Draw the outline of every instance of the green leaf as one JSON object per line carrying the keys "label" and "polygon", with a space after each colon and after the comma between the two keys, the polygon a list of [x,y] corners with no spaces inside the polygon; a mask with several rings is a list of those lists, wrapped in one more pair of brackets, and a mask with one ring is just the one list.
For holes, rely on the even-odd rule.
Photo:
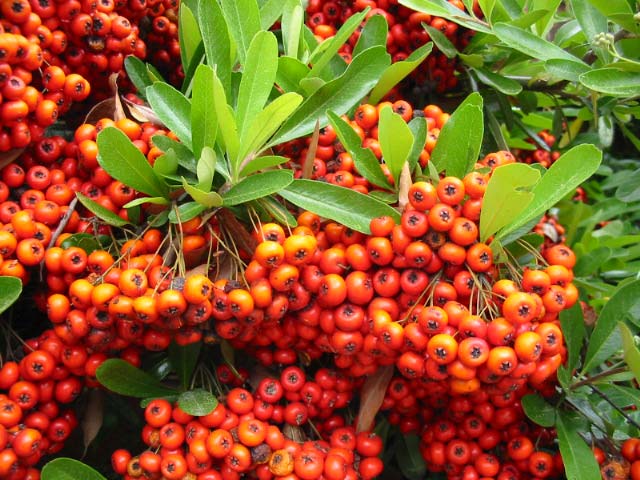
{"label": "green leaf", "polygon": [[562,155],[549,169],[533,189],[534,199],[525,211],[509,225],[504,228],[497,234],[496,238],[502,238],[543,214],[582,183],[595,173],[599,166],[602,158],[602,152],[592,145],[588,144],[582,144],[571,149]]}
{"label": "green leaf", "polygon": [[197,67],[193,81],[193,85],[191,115],[191,126],[193,149],[193,154],[195,158],[199,158],[204,147],[214,148],[218,128],[218,124],[213,96],[213,71],[211,67],[207,65],[202,64]]}
{"label": "green leaf", "polygon": [[567,310],[560,311],[560,318],[563,335],[567,346],[567,357],[566,368],[571,372],[577,367],[586,331],[582,309],[578,301],[574,306]]}
{"label": "green leaf", "polygon": [[125,69],[128,77],[134,85],[140,94],[144,94],[146,87],[150,86],[153,82],[149,75],[147,68],[144,62],[134,55],[127,55],[124,61]]}
{"label": "green leaf", "polygon": [[602,68],[589,71],[584,73],[579,76],[580,83],[592,90],[602,93],[615,96],[628,97],[636,96],[639,94],[640,76],[640,72],[627,71],[615,68]]}
{"label": "green leaf", "polygon": [[411,130],[399,114],[396,114],[390,106],[385,106],[380,113],[379,124],[379,140],[383,158],[391,173],[396,187],[402,170],[412,148],[414,140]]}
{"label": "green leaf", "polygon": [[16,277],[0,276],[0,314],[7,310],[20,296],[22,291],[22,281]]}
{"label": "green leaf", "polygon": [[41,476],[42,480],[106,480],[106,478],[89,466],[75,459],[60,457],[50,461],[42,467]]}
{"label": "green leaf", "polygon": [[404,434],[400,436],[398,448],[395,449],[397,461],[404,477],[410,480],[424,479],[427,472],[427,467],[424,459],[421,454],[420,445],[420,438],[415,434]]}
{"label": "green leaf", "polygon": [[167,199],[163,197],[142,197],[131,200],[124,205],[123,208],[129,208],[147,203],[159,205],[169,205],[171,202]]}
{"label": "green leaf", "polygon": [[260,6],[260,12],[261,28],[264,30],[269,30],[282,14],[285,7],[287,3],[281,0],[268,0],[261,5]]}
{"label": "green leaf", "polygon": [[608,22],[606,17],[595,8],[589,0],[570,0],[570,5],[581,28],[586,37],[589,42],[593,41],[594,37],[599,33],[608,31]]}
{"label": "green leaf", "polygon": [[177,374],[182,386],[185,390],[189,387],[193,373],[197,364],[202,345],[202,342],[197,342],[186,345],[180,345],[175,342],[172,342],[169,347],[168,351],[169,355],[169,360],[172,368]]}
{"label": "green leaf", "polygon": [[271,155],[267,155],[254,158],[243,167],[240,173],[241,176],[246,176],[258,171],[272,167],[275,167],[291,160],[287,157]]}
{"label": "green leaf", "polygon": [[352,56],[356,56],[367,49],[376,46],[386,46],[388,30],[388,24],[386,18],[379,13],[368,18],[352,52]]}
{"label": "green leaf", "polygon": [[174,395],[176,391],[161,384],[157,379],[138,368],[121,359],[108,359],[100,365],[96,373],[96,378],[103,386],[112,391],[121,395],[142,398],[166,396]]}
{"label": "green leaf", "polygon": [[634,339],[634,335],[626,324],[622,322],[618,322],[618,327],[622,335],[622,339],[624,358],[631,371],[632,371],[635,377],[636,381],[640,381],[640,353]]}
{"label": "green leaf", "polygon": [[290,0],[286,3],[281,22],[282,36],[284,40],[284,49],[285,55],[298,59],[298,53],[301,41],[301,35],[304,22],[304,11],[298,0]]}
{"label": "green leaf", "polygon": [[361,146],[362,142],[360,138],[349,124],[333,112],[329,111],[327,114],[330,122],[343,146],[352,155],[355,167],[358,172],[371,183],[377,186],[387,189],[392,189],[391,185],[382,170],[379,161],[370,149],[366,149]]}
{"label": "green leaf", "polygon": [[202,154],[197,164],[197,168],[198,188],[205,191],[210,191],[215,173],[216,159],[216,153],[211,147],[206,147],[202,150]]}
{"label": "green leaf", "polygon": [[214,70],[213,95],[216,114],[218,119],[219,133],[222,135],[218,137],[218,141],[221,140],[227,152],[227,156],[231,164],[231,170],[232,174],[236,172],[237,168],[239,144],[239,137],[235,117],[231,108],[228,104],[223,85],[216,72]]}
{"label": "green leaf", "polygon": [[429,36],[436,46],[447,58],[452,59],[458,55],[458,51],[454,44],[453,44],[441,30],[434,28],[424,23],[422,23],[423,28],[429,33]]}
{"label": "green leaf", "polygon": [[441,130],[435,147],[432,153],[430,160],[439,172],[444,171],[449,175],[461,178],[472,169],[476,162],[481,148],[484,131],[483,115],[482,111],[483,105],[482,97],[477,93],[473,93],[456,109]]}
{"label": "green leaf", "polygon": [[412,171],[418,162],[421,154],[425,146],[427,135],[427,124],[424,117],[415,117],[410,121],[408,125],[413,135],[413,143],[408,160]]}
{"label": "green leaf", "polygon": [[129,224],[130,223],[119,216],[91,199],[80,192],[76,192],[76,195],[79,201],[91,212],[97,217],[112,226],[121,227]]}
{"label": "green leaf", "polygon": [[175,153],[179,164],[181,166],[190,172],[195,173],[196,169],[196,162],[192,151],[183,144],[163,134],[157,134],[152,137],[152,144],[157,147],[165,153],[172,149]]}
{"label": "green leaf", "polygon": [[[197,202],[189,202],[181,204],[176,210],[175,208],[169,211],[167,219],[174,224],[185,222],[194,218],[202,213],[207,207]],[[215,193],[214,191],[209,193]]]}
{"label": "green leaf", "polygon": [[585,64],[563,59],[552,59],[545,62],[545,69],[552,75],[560,79],[567,80],[578,83],[580,75],[591,70],[591,68]]}
{"label": "green leaf", "polygon": [[278,68],[276,76],[276,84],[286,92],[295,92],[299,91],[299,87],[300,81],[306,77],[310,70],[306,65],[299,60],[295,58],[284,56],[278,57]]}
{"label": "green leaf", "polygon": [[245,162],[248,156],[257,154],[266,149],[265,144],[292,114],[301,103],[303,99],[301,95],[293,92],[288,92],[278,97],[257,114],[240,142],[241,148],[239,159],[240,162]]}
{"label": "green leaf", "polygon": [[480,238],[483,242],[506,225],[514,221],[523,211],[528,210],[528,206],[535,196],[531,191],[532,187],[540,180],[540,172],[526,164],[513,163],[498,167],[494,171],[488,183],[483,200],[483,206],[480,218]]}
{"label": "green leaf", "polygon": [[248,176],[243,180],[229,189],[222,198],[225,206],[230,206],[242,204],[277,192],[286,187],[293,181],[293,172],[290,170],[274,170]]}
{"label": "green leaf", "polygon": [[617,289],[605,305],[600,313],[594,329],[589,339],[587,351],[584,358],[582,372],[586,373],[598,367],[608,358],[622,347],[622,339],[620,330],[616,328],[619,321],[630,315],[636,318],[640,318],[640,280],[636,280]]}
{"label": "green leaf", "polygon": [[338,222],[354,230],[365,233],[370,233],[369,224],[372,219],[381,216],[387,215],[399,222],[399,212],[393,208],[368,196],[347,188],[311,180],[294,180],[289,186],[280,192],[281,196],[297,206]]}
{"label": "green leaf", "polygon": [[559,445],[567,479],[594,480],[601,480],[601,476],[599,466],[590,447],[585,441],[580,434],[580,427],[576,424],[574,416],[568,412],[559,410],[556,421],[556,427]]}
{"label": "green leaf", "polygon": [[198,416],[205,416],[212,412],[218,406],[218,400],[212,393],[203,389],[196,389],[183,392],[178,398],[178,404],[181,409],[189,415]]}
{"label": "green leaf", "polygon": [[270,143],[270,146],[285,142],[303,136],[312,132],[318,120],[321,126],[326,125],[327,121],[326,111],[331,110],[340,115],[350,110],[377,82],[379,73],[390,63],[390,57],[386,52],[384,47],[372,47],[354,58],[346,70],[342,75],[326,84],[304,101],[282,126]]}
{"label": "green leaf", "polygon": [[176,152],[172,149],[170,149],[165,153],[161,155],[156,158],[152,167],[155,173],[159,176],[169,176],[174,175],[177,171],[179,164],[178,158]]}
{"label": "green leaf", "polygon": [[216,67],[219,74],[220,81],[224,87],[225,91],[229,91],[231,74],[231,60],[230,56],[231,48],[230,38],[228,28],[221,8],[217,0],[198,0],[198,13],[197,18],[203,40],[208,65],[212,67]]}
{"label": "green leaf", "polygon": [[492,32],[486,23],[471,16],[444,0],[399,0],[399,4],[403,5],[413,10],[444,18],[458,24],[475,31],[491,34]]}
{"label": "green leaf", "polygon": [[236,112],[236,120],[241,138],[255,117],[263,108],[272,90],[278,66],[278,44],[275,36],[272,32],[260,31],[252,40],[247,53],[246,61],[243,66],[243,73],[238,92]]}
{"label": "green leaf", "polygon": [[324,69],[335,55],[343,44],[348,40],[351,35],[358,27],[370,9],[366,8],[364,11],[352,15],[348,19],[340,28],[332,38],[325,40],[328,44],[321,54],[319,58],[311,58],[312,68],[307,77],[312,77],[316,76],[321,77]]}
{"label": "green leaf", "polygon": [[584,63],[580,59],[554,44],[526,30],[504,23],[497,23],[494,27],[494,33],[503,42],[508,46],[539,60],[563,59],[579,63]]}
{"label": "green leaf", "polygon": [[185,190],[196,202],[204,207],[208,208],[212,208],[221,206],[223,201],[221,196],[217,192],[213,191],[206,191],[196,186],[189,184],[186,179],[182,176],[182,185]]}
{"label": "green leaf", "polygon": [[405,78],[423,62],[431,52],[433,48],[433,41],[428,43],[414,50],[405,60],[394,63],[386,68],[375,85],[369,96],[368,102],[371,104],[377,104],[391,89]]}
{"label": "green leaf", "polygon": [[507,95],[516,96],[522,91],[522,86],[516,81],[501,75],[495,73],[487,69],[480,68],[474,70],[480,81],[485,84]]}
{"label": "green leaf", "polygon": [[157,82],[146,89],[145,93],[146,97],[154,112],[158,117],[169,129],[173,131],[183,144],[189,148],[192,148],[191,125],[191,102],[182,93],[166,83],[161,82]]}
{"label": "green leaf", "polygon": [[260,13],[256,0],[221,0],[222,10],[230,32],[233,39],[238,47],[238,52],[240,63],[244,65],[246,60],[250,44],[255,34],[259,32],[261,28],[260,21]]}
{"label": "green leaf", "polygon": [[112,177],[141,192],[151,196],[167,196],[168,188],[156,174],[146,158],[123,132],[115,127],[108,127],[99,132],[97,137],[98,155],[98,163]]}
{"label": "green leaf", "polygon": [[544,398],[537,394],[528,394],[521,398],[521,401],[523,409],[528,418],[539,425],[548,428],[554,426],[556,419],[556,412],[553,406],[547,403]]}
{"label": "green leaf", "polygon": [[196,19],[192,10],[185,3],[181,3],[179,9],[179,26],[178,31],[182,66],[190,64],[199,45],[202,40]]}

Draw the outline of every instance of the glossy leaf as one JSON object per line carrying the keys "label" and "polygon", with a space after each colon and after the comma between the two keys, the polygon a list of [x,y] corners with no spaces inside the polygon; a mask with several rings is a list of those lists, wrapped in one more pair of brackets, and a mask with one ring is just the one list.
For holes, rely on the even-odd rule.
{"label": "glossy leaf", "polygon": [[22,283],[20,279],[16,277],[4,276],[0,276],[0,315],[9,308],[19,298],[22,291]]}
{"label": "glossy leaf", "polygon": [[407,160],[412,148],[414,140],[411,130],[399,114],[396,114],[390,106],[386,106],[380,111],[379,126],[379,141],[384,161],[391,173],[397,187],[400,174]]}
{"label": "glossy leaf", "polygon": [[196,389],[183,392],[178,398],[177,402],[180,408],[189,415],[198,416],[205,416],[212,412],[218,406],[218,399],[210,392],[203,389]]}
{"label": "glossy leaf", "polygon": [[399,0],[399,4],[403,5],[417,11],[444,18],[465,27],[476,31],[490,34],[492,32],[486,23],[471,16],[462,11],[445,0]]}
{"label": "glossy leaf", "polygon": [[196,186],[189,184],[186,179],[182,176],[182,185],[185,191],[198,203],[207,208],[212,208],[217,207],[222,205],[223,199],[217,192],[213,191],[206,191]]}
{"label": "glossy leaf", "polygon": [[254,158],[243,167],[240,173],[241,176],[246,176],[258,171],[269,168],[277,166],[290,161],[290,159],[286,157],[273,155],[267,155]]}
{"label": "glossy leaf", "polygon": [[80,192],[76,192],[76,195],[81,204],[103,221],[112,226],[121,227],[129,224],[130,223],[113,212],[94,201]]}
{"label": "glossy leaf", "polygon": [[282,14],[284,9],[287,3],[281,0],[268,0],[260,5],[260,9],[259,11],[260,15],[261,27],[264,30],[269,30]]}
{"label": "glossy leaf", "polygon": [[634,335],[626,324],[622,322],[618,322],[618,327],[621,333],[622,339],[624,358],[631,371],[632,371],[635,377],[636,381],[640,381],[640,353],[634,339]]}
{"label": "glossy leaf", "polygon": [[358,27],[367,14],[369,9],[368,8],[363,11],[351,15],[332,38],[324,41],[329,43],[318,58],[311,58],[312,67],[310,72],[308,73],[308,77],[319,76],[332,59],[338,52],[340,48],[349,38]]}
{"label": "glossy leaf", "polygon": [[372,184],[387,189],[392,189],[391,185],[381,169],[380,164],[378,160],[370,149],[363,148],[361,139],[349,124],[333,112],[328,112],[329,122],[334,129],[340,141],[347,151],[352,155],[357,171]]}
{"label": "glossy leaf", "polygon": [[452,59],[458,55],[458,51],[454,44],[453,44],[441,30],[434,28],[425,23],[421,24],[425,30],[429,33],[429,36],[436,46],[447,58]]}
{"label": "glossy leaf", "polygon": [[321,126],[327,123],[326,111],[331,110],[340,115],[345,113],[360,101],[373,86],[377,82],[379,73],[390,63],[390,58],[383,47],[372,47],[354,58],[345,72],[339,77],[329,82],[319,89],[302,103],[298,109],[288,119],[268,145],[273,145],[295,139],[312,132],[316,122],[319,121]]}
{"label": "glossy leaf", "polygon": [[566,367],[569,371],[573,371],[578,365],[581,350],[586,333],[586,331],[582,309],[578,302],[574,306],[567,310],[560,311],[560,318],[563,334],[567,348],[567,356]]}
{"label": "glossy leaf", "polygon": [[[175,224],[185,222],[194,218],[202,213],[207,207],[204,205],[197,202],[188,202],[181,204],[176,210],[175,208],[170,210],[167,218],[171,223]],[[216,193],[215,191],[210,193]]]}
{"label": "glossy leaf", "polygon": [[105,171],[114,178],[142,193],[152,196],[167,196],[168,188],[157,176],[146,158],[123,132],[115,127],[108,127],[99,132],[97,139],[97,145],[99,150],[98,162]]}
{"label": "glossy leaf", "polygon": [[370,94],[368,100],[369,104],[377,104],[390,90],[404,79],[424,61],[431,52],[433,48],[433,42],[428,43],[414,50],[405,60],[393,63],[385,69]]}
{"label": "glossy leaf", "polygon": [[505,23],[497,23],[493,29],[493,33],[503,42],[508,46],[539,60],[563,59],[579,63],[583,63],[580,59],[554,44],[524,29]]}
{"label": "glossy leaf", "polygon": [[202,155],[198,161],[196,170],[198,181],[198,188],[208,192],[211,188],[215,173],[216,159],[216,153],[211,147],[205,147],[202,151]]}
{"label": "glossy leaf", "polygon": [[155,173],[159,176],[168,176],[175,175],[179,166],[178,157],[173,149],[169,149],[168,151],[161,155],[156,158],[152,167]]}
{"label": "glossy leaf", "polygon": [[165,135],[157,134],[152,137],[152,144],[157,147],[165,153],[172,149],[175,152],[179,165],[191,172],[195,173],[196,169],[196,161],[192,151],[183,144]]}
{"label": "glossy leaf", "polygon": [[540,172],[525,164],[513,163],[501,166],[495,169],[488,183],[483,200],[483,206],[480,217],[480,238],[483,242],[506,225],[514,221],[523,211],[527,210],[535,195],[530,190],[540,179]]}
{"label": "glossy leaf", "polygon": [[214,148],[218,129],[218,125],[213,96],[213,70],[208,65],[200,64],[196,70],[193,81],[191,116],[191,125],[193,149],[193,154],[195,158],[199,158],[204,147]]}
{"label": "glossy leaf", "polygon": [[275,36],[272,32],[262,31],[255,35],[251,42],[244,65],[237,98],[236,115],[237,126],[241,136],[251,123],[255,117],[263,108],[272,90],[278,66],[278,44]]}
{"label": "glossy leaf", "polygon": [[304,10],[299,0],[287,0],[285,3],[281,24],[282,36],[284,40],[284,49],[285,55],[298,59],[298,53],[300,46],[302,34],[302,29],[304,25]]}
{"label": "glossy leaf", "polygon": [[580,434],[580,426],[576,424],[574,416],[571,413],[559,410],[557,415],[556,424],[559,446],[567,479],[593,480],[598,480],[602,479],[598,463],[596,461],[591,448],[585,441]]}
{"label": "glossy leaf", "polygon": [[202,41],[195,16],[193,11],[185,3],[180,6],[178,14],[178,30],[181,59],[182,65],[189,65],[194,57],[199,44]]}
{"label": "glossy leaf", "polygon": [[60,245],[63,249],[67,249],[71,247],[78,247],[84,250],[88,254],[94,252],[92,251],[105,249],[111,242],[111,237],[104,235],[96,236],[92,234],[82,233],[76,233],[65,238]]}
{"label": "glossy leaf", "polygon": [[640,318],[640,280],[636,280],[617,289],[614,294],[605,305],[600,313],[594,329],[589,339],[587,351],[584,358],[582,372],[586,373],[598,367],[608,358],[622,347],[622,339],[620,331],[617,327],[619,321],[630,315],[634,318]]}
{"label": "glossy leaf", "polygon": [[176,391],[163,385],[154,377],[125,361],[120,359],[108,359],[97,368],[96,376],[97,380],[106,388],[116,393],[132,397],[143,398],[175,395]]}
{"label": "glossy leaf", "polygon": [[278,57],[278,68],[276,76],[276,84],[286,92],[298,92],[300,81],[306,77],[310,70],[306,65],[299,60],[295,58],[284,56]]}
{"label": "glossy leaf", "polygon": [[148,70],[144,62],[134,55],[129,55],[124,59],[124,64],[127,75],[138,91],[143,94],[148,86],[150,86],[153,82],[149,75]]}
{"label": "glossy leaf", "polygon": [[238,48],[238,54],[240,63],[244,65],[245,63],[250,44],[253,38],[261,29],[260,20],[260,13],[256,0],[221,0],[221,5],[230,33]]}
{"label": "glossy leaf", "polygon": [[231,164],[231,169],[232,173],[237,172],[237,159],[239,147],[239,136],[236,122],[234,114],[231,108],[228,104],[223,85],[216,72],[214,72],[213,90],[213,94],[215,109],[218,120],[219,129],[218,142],[222,141],[222,144],[226,150],[228,158]]}
{"label": "glossy leaf", "polygon": [[639,94],[640,76],[640,72],[627,71],[615,68],[602,68],[589,71],[580,75],[579,79],[582,84],[591,90],[610,95],[625,97],[637,96]]}
{"label": "glossy leaf", "polygon": [[129,208],[140,205],[148,203],[158,205],[169,205],[171,202],[167,199],[163,197],[141,197],[130,201],[123,205],[123,208]]}
{"label": "glossy leaf", "polygon": [[186,345],[180,345],[175,342],[172,342],[169,347],[168,351],[169,355],[169,361],[173,371],[177,374],[183,388],[186,390],[190,384],[200,353],[202,345],[202,342],[197,342]]}
{"label": "glossy leaf", "polygon": [[353,50],[352,56],[355,56],[367,49],[376,46],[386,46],[388,30],[388,24],[386,18],[379,13],[368,18]]}
{"label": "glossy leaf", "polygon": [[145,90],[146,97],[154,112],[158,117],[188,148],[192,148],[191,123],[191,102],[182,93],[166,83],[162,82],[156,82]]}
{"label": "glossy leaf", "polygon": [[563,59],[553,59],[545,62],[545,67],[548,72],[555,77],[573,82],[579,82],[579,76],[591,70],[591,68],[585,64]]}
{"label": "glossy leaf", "polygon": [[413,143],[408,159],[411,170],[412,170],[418,162],[421,154],[425,146],[427,135],[427,123],[424,117],[415,117],[410,121],[408,125],[413,135]]}
{"label": "glossy leaf", "polygon": [[497,234],[497,238],[502,238],[544,214],[547,210],[553,206],[596,172],[602,159],[602,152],[592,145],[588,144],[581,144],[569,150],[556,160],[533,189],[534,199],[525,211],[516,219]]}
{"label": "glossy leaf", "polygon": [[224,16],[218,0],[198,0],[198,13],[197,18],[203,40],[204,47],[208,65],[217,67],[220,80],[226,91],[229,89],[231,74],[231,60],[230,56],[231,48],[230,36]]}
{"label": "glossy leaf", "polygon": [[456,176],[461,178],[472,169],[476,162],[481,148],[484,130],[483,115],[482,111],[483,105],[482,97],[477,93],[473,93],[456,109],[441,130],[435,147],[431,155],[430,162],[437,168],[439,172],[446,171],[447,175]]}
{"label": "glossy leaf", "polygon": [[522,91],[522,86],[516,81],[483,68],[479,68],[474,70],[480,81],[485,84],[507,95],[516,96]]}
{"label": "glossy leaf", "polygon": [[261,152],[267,148],[265,144],[301,104],[303,99],[301,95],[293,92],[288,92],[278,97],[257,114],[240,141],[240,146],[239,161],[244,162],[251,155],[255,155]]}
{"label": "glossy leaf", "polygon": [[294,180],[290,185],[278,193],[284,198],[293,204],[322,216],[338,222],[354,230],[364,233],[370,233],[369,224],[372,219],[380,216],[389,215],[398,222],[400,217],[398,211],[387,205],[368,196],[347,188],[311,180]]}
{"label": "glossy leaf", "polygon": [[91,467],[77,460],[64,457],[60,457],[52,460],[42,467],[41,476],[42,480],[105,480],[107,479]]}
{"label": "glossy leaf", "polygon": [[289,185],[293,180],[293,172],[290,170],[274,170],[248,176],[243,180],[229,189],[222,198],[225,206],[233,206],[248,202],[278,192]]}
{"label": "glossy leaf", "polygon": [[554,407],[547,403],[545,399],[538,394],[528,394],[523,397],[521,401],[523,409],[528,418],[537,424],[544,427],[551,427],[555,424],[556,418],[556,412]]}
{"label": "glossy leaf", "polygon": [[589,0],[570,0],[570,4],[577,20],[588,41],[591,42],[598,33],[605,32],[608,30],[608,22],[606,16],[604,15],[595,8]]}

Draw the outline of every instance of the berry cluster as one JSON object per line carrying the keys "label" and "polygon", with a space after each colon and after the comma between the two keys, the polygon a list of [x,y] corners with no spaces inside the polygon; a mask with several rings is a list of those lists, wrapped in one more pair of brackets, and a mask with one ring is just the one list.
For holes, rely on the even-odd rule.
{"label": "berry cluster", "polygon": [[237,479],[249,474],[261,479],[283,478],[318,479],[372,479],[382,472],[382,461],[378,456],[382,450],[382,439],[369,431],[357,433],[353,427],[344,426],[344,421],[335,421],[331,431],[325,434],[326,440],[297,442],[287,437],[278,425],[281,421],[258,418],[262,410],[260,397],[243,388],[236,387],[230,390],[213,411],[205,416],[195,417],[187,414],[178,406],[161,399],[152,400],[145,409],[146,424],[142,432],[143,440],[149,449],[133,457],[128,450],[118,450],[112,454],[113,469],[125,479],[144,477],[149,478],[214,480]]}
{"label": "berry cluster", "polygon": [[[397,0],[357,0],[353,1],[337,0],[333,1],[310,0],[306,9],[307,15],[306,24],[320,40],[333,36],[344,22],[355,13],[362,11],[366,8],[370,8],[366,18],[376,15],[383,15],[389,27],[387,38],[387,48],[394,62],[405,60],[413,51],[430,41],[429,33],[423,28],[423,23],[442,32],[453,44],[462,49],[467,45],[474,33],[470,30],[459,28],[458,25],[443,18],[417,12],[399,4]],[[439,93],[455,89],[458,84],[456,73],[457,63],[440,52],[436,52],[428,57],[424,64],[411,74],[410,83],[402,89],[409,92],[414,85],[421,90],[425,86]],[[351,59],[351,53],[359,38],[361,28],[351,36],[346,44],[340,49],[340,53],[348,63]],[[466,8],[461,0],[449,0],[450,4],[461,10]],[[475,1],[474,12],[481,13]]]}
{"label": "berry cluster", "polygon": [[61,450],[72,431],[78,424],[74,410],[61,408],[72,403],[82,392],[85,376],[94,376],[101,359],[94,356],[90,357],[80,348],[66,345],[52,330],[47,330],[38,337],[25,342],[23,358],[17,362],[6,361],[0,370],[0,478],[4,480],[36,480],[41,478],[37,467],[44,455],[51,455]]}

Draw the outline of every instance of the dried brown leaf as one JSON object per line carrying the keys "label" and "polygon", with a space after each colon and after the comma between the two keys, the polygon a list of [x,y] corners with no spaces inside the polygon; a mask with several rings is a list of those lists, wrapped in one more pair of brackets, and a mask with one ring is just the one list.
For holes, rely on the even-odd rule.
{"label": "dried brown leaf", "polygon": [[25,148],[15,148],[4,152],[0,152],[0,169],[1,169],[8,165],[17,159],[25,150]]}
{"label": "dried brown leaf", "polygon": [[409,203],[409,190],[413,182],[411,177],[411,173],[410,168],[408,162],[405,162],[399,178],[399,188],[398,192],[399,200],[399,209],[401,212],[405,210],[406,207]]}
{"label": "dried brown leaf", "polygon": [[86,410],[81,424],[83,433],[84,451],[86,452],[90,444],[95,438],[102,427],[104,410],[104,391],[97,389],[92,389],[89,393],[89,398]]}
{"label": "dried brown leaf", "polygon": [[313,172],[313,165],[317,150],[319,139],[320,130],[319,121],[316,121],[314,130],[307,152],[306,157],[303,164],[302,174],[302,178],[307,179],[311,179]]}
{"label": "dried brown leaf", "polygon": [[388,365],[380,368],[374,373],[367,378],[362,388],[360,407],[358,414],[358,419],[356,429],[357,433],[364,431],[370,431],[373,426],[375,418],[383,402],[386,391],[394,372],[394,365]]}

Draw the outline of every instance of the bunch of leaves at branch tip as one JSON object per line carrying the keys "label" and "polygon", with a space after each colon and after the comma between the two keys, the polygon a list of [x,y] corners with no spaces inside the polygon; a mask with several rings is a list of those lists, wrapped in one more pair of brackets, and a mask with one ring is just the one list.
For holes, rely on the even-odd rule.
{"label": "bunch of leaves at branch tip", "polygon": [[[493,97],[501,97],[502,106],[512,102],[525,111],[541,107],[554,111],[559,123],[566,124],[568,132],[559,144],[565,146],[580,133],[590,135],[586,142],[596,143],[605,148],[611,145],[614,130],[618,130],[636,149],[640,148],[640,142],[630,123],[638,118],[635,100],[640,80],[640,62],[638,56],[640,25],[630,2],[605,2],[598,0],[566,0],[537,5],[528,10],[516,6],[518,2],[496,1],[479,1],[482,17],[477,17],[472,9],[467,13],[456,9],[443,0],[400,0],[400,4],[433,15],[437,15],[479,32],[464,50],[460,51],[437,30],[426,27],[434,43],[451,58],[459,58],[466,71],[471,88],[480,88]],[[503,122],[508,126],[513,125],[513,117],[519,120],[520,114],[504,114]],[[575,108],[581,113],[573,119]]]}
{"label": "bunch of leaves at branch tip", "polygon": [[[372,90],[380,96],[397,84],[428,55],[431,46],[425,46],[417,57],[391,65],[385,45],[387,37],[379,34],[388,28],[383,17],[377,18],[372,27],[363,29],[352,60],[348,65],[337,52],[364,20],[368,9],[350,18],[333,37],[319,44],[304,24],[299,1],[287,1],[276,7],[272,1],[259,8],[256,0],[226,1],[201,0],[181,6],[181,24],[192,24],[181,43],[185,80],[181,90],[173,88],[139,60],[131,58],[126,62],[127,72],[159,121],[172,131],[175,137],[157,136],[152,141],[163,153],[151,166],[121,132],[107,128],[98,135],[99,163],[109,174],[145,195],[134,203],[155,203],[166,207],[156,223],[186,221],[200,214],[225,207],[246,220],[249,210],[261,218],[294,224],[294,218],[272,198],[277,193],[293,204],[343,223],[351,228],[367,232],[370,218],[392,213],[389,206],[364,195],[333,185],[319,184],[309,185],[310,180],[294,180],[292,172],[281,167],[287,158],[271,154],[273,146],[311,133],[316,126],[326,125],[331,114],[342,115],[351,110]],[[395,154],[395,141],[385,146],[397,177],[409,151]],[[394,116],[384,114],[391,131],[402,130],[403,138],[409,138],[411,130]],[[275,32],[267,30],[279,19],[281,28]],[[283,56],[279,51],[279,42],[285,46]]]}

